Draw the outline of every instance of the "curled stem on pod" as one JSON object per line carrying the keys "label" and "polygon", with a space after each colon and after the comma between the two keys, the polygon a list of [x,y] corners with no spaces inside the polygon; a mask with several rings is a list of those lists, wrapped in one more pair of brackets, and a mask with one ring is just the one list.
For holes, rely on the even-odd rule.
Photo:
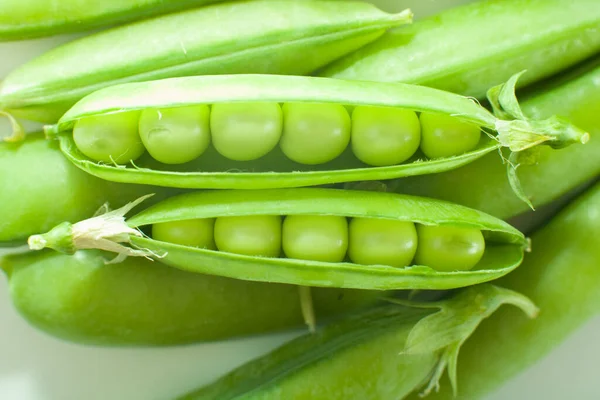
{"label": "curled stem on pod", "polygon": [[[362,2],[262,0],[252,1],[248,0],[222,3],[166,15],[111,29],[78,39],[53,49],[15,69],[0,83],[0,108],[18,117],[52,124],[79,99],[98,89],[126,82],[135,82],[191,75],[252,73],[306,75],[338,58],[359,48],[381,36],[387,29],[412,22],[412,13],[408,10],[394,14],[383,12],[371,4]],[[255,21],[269,21],[265,25]]]}
{"label": "curled stem on pod", "polygon": [[[490,152],[505,148],[517,154],[542,144],[557,148],[587,141],[589,134],[556,116],[541,121],[529,119],[521,111],[514,93],[518,73],[506,83],[490,89],[489,98],[494,107],[494,115],[472,99],[436,89],[407,84],[346,81],[326,78],[265,75],[231,75],[187,77],[119,85],[97,91],[78,102],[56,124],[46,128],[47,137],[58,138],[63,152],[71,162],[87,172],[107,180],[175,187],[252,189],[308,186],[366,180],[386,179],[443,172],[467,164]],[[165,119],[164,109],[192,108],[197,106],[212,107],[209,121],[194,123],[199,136],[202,129],[213,138],[200,138],[198,144],[212,140],[214,146],[201,145],[196,156],[176,165],[170,165],[156,161],[165,155],[160,152],[173,142],[158,138],[155,147],[149,147],[153,135],[178,139],[188,149],[193,141],[178,128],[161,121]],[[237,111],[227,115],[221,108],[235,104],[268,105],[262,113]],[[510,157],[506,160],[513,189],[527,203],[514,171],[516,167]],[[156,129],[142,132],[143,114],[150,111],[157,114],[153,121]],[[104,140],[109,150],[100,153],[98,144]],[[112,123],[110,132],[102,132],[102,125]],[[227,156],[235,146],[239,146],[235,156]],[[318,127],[311,128],[310,121],[319,121]],[[143,155],[145,143],[151,155]],[[467,144],[455,148],[462,139]],[[140,138],[136,122],[139,117]],[[375,147],[382,152],[373,155]]]}
{"label": "curled stem on pod", "polygon": [[[150,207],[125,221],[124,215],[143,198],[120,209],[99,214],[92,218],[73,224],[65,222],[44,234],[31,236],[28,243],[32,249],[50,248],[70,254],[79,249],[96,248],[113,252],[117,256],[112,262],[118,262],[129,256],[140,256],[156,260],[179,269],[246,280],[285,283],[303,286],[388,290],[405,289],[447,289],[467,286],[491,280],[507,274],[519,265],[529,244],[523,234],[505,222],[475,210],[445,202],[423,198],[386,193],[309,188],[292,189],[203,191],[175,196]],[[187,221],[207,222],[208,230],[180,228]],[[157,228],[171,226],[170,232]]]}
{"label": "curled stem on pod", "polygon": [[[316,334],[302,336],[257,359],[253,360],[206,386],[179,397],[178,400],[211,399],[227,400],[242,399],[280,400],[293,398],[363,400],[401,399],[416,391],[426,395],[439,386],[439,381],[447,368],[452,388],[456,393],[457,368],[461,346],[476,330],[481,321],[490,316],[503,304],[514,305],[531,318],[536,317],[538,310],[530,300],[516,292],[488,284],[483,284],[464,289],[445,300],[430,303],[406,302],[385,305],[356,314],[321,329]],[[357,365],[369,365],[369,372],[357,367]]]}
{"label": "curled stem on pod", "polygon": [[[244,281],[183,271],[138,257],[132,257],[119,264],[105,265],[106,253],[94,250],[84,250],[68,255],[52,251],[19,253],[22,249],[0,249],[0,269],[7,274],[10,299],[18,313],[34,327],[52,336],[75,343],[102,346],[170,346],[226,339],[302,327],[302,312],[296,286]],[[315,315],[323,322],[335,316],[375,305],[381,302],[381,296],[392,296],[388,293],[360,290],[311,288]]]}

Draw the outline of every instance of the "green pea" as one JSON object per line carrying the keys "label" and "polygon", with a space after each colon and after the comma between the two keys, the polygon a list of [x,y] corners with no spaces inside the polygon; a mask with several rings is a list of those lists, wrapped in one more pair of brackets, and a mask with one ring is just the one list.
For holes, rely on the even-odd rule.
{"label": "green pea", "polygon": [[345,217],[335,216],[291,215],[285,218],[283,225],[283,251],[288,258],[310,260],[328,262],[341,262],[345,257],[348,247],[348,224]]}
{"label": "green pea", "polygon": [[75,122],[73,133],[73,139],[78,149],[85,155],[93,160],[102,162],[122,164],[138,158],[144,153],[145,149],[140,139],[138,132],[138,122],[140,113],[136,111],[131,111],[119,113],[107,114],[100,116],[85,117]]}
{"label": "green pea", "polygon": [[238,161],[247,161],[257,159],[269,153],[278,143],[282,132],[282,110],[278,103],[231,103],[229,104],[213,104],[210,120],[213,141],[213,145],[219,153],[227,158]]}
{"label": "green pea", "polygon": [[385,166],[399,164],[407,160],[418,150],[420,142],[420,125],[418,117],[414,111],[388,107],[357,106],[352,113],[352,125],[351,144],[354,155],[365,164],[376,166]]}
{"label": "green pea", "polygon": [[281,226],[281,217],[273,215],[263,215],[259,216],[250,216],[220,217],[216,219],[214,230],[215,241],[217,248],[221,251],[251,256],[278,257],[281,252],[281,243],[282,239]]}
{"label": "green pea", "polygon": [[480,130],[479,126],[469,123],[464,122],[453,116],[438,113],[422,112],[420,116],[422,134],[420,147],[424,154],[429,158],[434,159],[454,156],[462,154],[475,148],[480,140]]}
{"label": "green pea", "polygon": [[215,250],[216,246],[214,239],[214,232],[215,218],[201,218],[197,219],[181,220],[152,224],[152,237],[156,240],[187,246],[203,248]]}
{"label": "green pea", "polygon": [[321,104],[285,103],[283,107],[284,125],[280,146],[284,154],[290,159],[299,163],[312,165],[325,163],[332,160],[341,155],[348,145],[350,140],[351,120],[344,106],[337,104]]}
{"label": "green pea", "polygon": [[415,259],[415,264],[428,266],[436,270],[445,271],[470,270],[479,262],[483,255],[485,248],[485,241],[483,235],[480,230],[474,228],[470,228],[443,226],[435,226],[417,225],[418,243]]}
{"label": "green pea", "polygon": [[141,139],[149,154],[156,160],[166,164],[179,164],[188,162],[200,156],[207,148],[210,142],[209,115],[209,107],[205,105],[192,106],[162,109],[145,109],[141,114],[139,122],[139,132]]}
{"label": "green pea", "polygon": [[417,247],[417,233],[414,223],[402,221],[368,218],[353,218],[349,225],[349,246],[348,251],[349,257],[354,263],[368,265],[376,264],[397,267],[404,267],[410,265],[414,257]]}

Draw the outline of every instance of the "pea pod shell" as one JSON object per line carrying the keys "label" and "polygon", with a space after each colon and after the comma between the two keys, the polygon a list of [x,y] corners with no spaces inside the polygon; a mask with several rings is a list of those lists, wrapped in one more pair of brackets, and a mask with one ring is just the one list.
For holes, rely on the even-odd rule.
{"label": "pea pod shell", "polygon": [[85,31],[101,27],[122,23],[192,7],[217,2],[220,0],[177,0],[173,1],[157,0],[104,0],[100,2],[89,1],[65,0],[53,3],[53,7],[48,7],[46,2],[35,0],[3,0],[0,6],[0,41],[7,40],[18,40],[57,35],[65,33]]}
{"label": "pea pod shell", "polygon": [[[439,381],[447,367],[452,389],[456,389],[456,368],[462,343],[472,335],[482,321],[504,304],[514,305],[530,317],[536,317],[537,309],[533,303],[518,293],[490,285],[480,285],[463,290],[449,299],[425,304],[407,302],[402,305],[387,305],[355,314],[324,328],[316,334],[299,337],[264,356],[249,362],[210,384],[181,396],[179,400],[219,400],[250,399],[271,400],[298,399],[330,400],[335,399],[359,399],[364,400],[401,399],[413,392],[423,389],[422,396],[439,386]],[[369,371],[357,367],[358,365],[369,365]]]}
{"label": "pea pod shell", "polygon": [[[395,14],[388,14],[367,3],[355,2],[259,0],[224,3],[164,16],[109,30],[73,41],[50,51],[18,68],[7,76],[0,87],[0,107],[24,118],[40,120],[53,123],[77,100],[98,89],[124,82],[144,81],[179,76],[234,73],[255,73],[300,75],[307,74],[341,56],[353,51],[378,37],[391,27],[411,21],[411,11]],[[265,25],[255,21],[269,21]]]}
{"label": "pea pod shell", "polygon": [[[107,254],[98,251],[88,250],[69,255],[52,252],[38,252],[0,257],[0,268],[7,274],[11,300],[22,317],[35,327],[55,337],[82,344],[107,346],[158,346],[187,344],[269,332],[301,326],[302,320],[297,288],[293,286],[258,283],[185,272],[141,258],[129,258],[121,264],[105,265]],[[324,289],[314,288],[312,294],[316,315],[321,320],[378,303],[381,293],[340,289]]]}
{"label": "pea pod shell", "polygon": [[[470,99],[450,93],[413,85],[347,81],[332,79],[294,76],[254,75],[221,75],[177,78],[148,82],[126,84],[107,88],[91,94],[80,101],[65,114],[56,125],[47,128],[47,134],[52,135],[72,129],[76,121],[82,118],[132,110],[190,105],[256,101],[334,103],[354,106],[366,105],[403,108],[418,111],[430,111],[453,115],[488,129],[494,129],[496,117]],[[311,171],[298,171],[298,164],[282,165],[287,172],[266,173],[262,172],[236,172],[227,167],[222,171],[202,171],[194,168],[193,164],[184,167],[193,171],[167,171],[150,169],[154,163],[136,162],[136,168],[120,168],[91,161],[77,151],[70,134],[60,136],[61,149],[73,163],[87,172],[108,180],[135,183],[151,183],[156,185],[189,188],[239,188],[250,189],[307,186],[361,180],[383,179],[440,172],[466,164],[498,148],[498,143],[491,140],[485,141],[475,150],[456,157],[384,167],[368,167],[361,163],[349,161],[350,168],[344,168],[338,163],[333,171],[327,164]]]}
{"label": "pea pod shell", "polygon": [[321,71],[321,75],[343,79],[372,80],[380,81],[416,83],[483,99],[489,87],[505,81],[512,75],[524,69],[529,71],[519,82],[524,85],[547,77],[591,56],[600,51],[600,9],[596,0],[529,0],[525,3],[520,0],[484,0],[451,9],[417,22],[406,29],[391,31],[375,42],[331,64]]}
{"label": "pea pod shell", "polygon": [[[119,256],[130,255],[153,257],[170,266],[188,271],[254,281],[285,283],[306,286],[385,290],[408,289],[447,289],[467,286],[495,279],[508,273],[520,264],[528,242],[520,232],[506,223],[478,211],[453,204],[429,199],[385,193],[323,189],[281,189],[252,191],[203,191],[172,197],[145,210],[129,219],[127,225],[114,229],[111,221],[117,221],[132,205],[120,211],[116,210],[104,218],[100,216],[73,225],[61,224],[47,234],[31,236],[29,242],[32,248],[50,247],[69,252],[82,246],[89,248],[95,246],[116,252]],[[472,271],[440,272],[426,266],[414,266],[399,268],[381,265],[364,266],[347,262],[333,263],[283,258],[255,257],[177,245],[143,237],[135,228],[162,222],[222,216],[261,215],[337,215],[351,217],[363,217],[410,221],[427,225],[449,225],[482,229],[488,243],[483,258]],[[132,247],[126,247],[118,242],[129,242]],[[109,230],[101,232],[110,225]]]}

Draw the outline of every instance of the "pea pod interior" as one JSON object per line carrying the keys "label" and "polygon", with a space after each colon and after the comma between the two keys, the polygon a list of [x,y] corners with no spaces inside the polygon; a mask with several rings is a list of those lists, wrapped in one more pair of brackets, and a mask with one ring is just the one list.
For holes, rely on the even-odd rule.
{"label": "pea pod interior", "polygon": [[[480,232],[485,240],[485,251],[474,267],[468,270],[437,270],[428,265],[411,264],[399,268],[381,264],[365,265],[351,262],[344,251],[340,260],[300,255],[295,258],[276,257],[282,254],[279,248],[269,257],[214,250],[213,246],[203,248],[160,241],[146,237],[131,236],[130,241],[135,248],[142,249],[160,257],[161,262],[180,269],[247,280],[287,283],[308,286],[337,287],[387,290],[392,289],[445,289],[466,286],[494,279],[507,273],[519,265],[528,242],[521,233],[504,222],[477,211],[449,203],[422,198],[383,193],[310,188],[249,191],[226,190],[196,192],[170,198],[147,209],[129,219],[127,223],[131,227],[144,229],[152,225],[202,219],[236,217],[265,216],[284,216],[288,219],[311,217],[341,217],[364,221],[388,221],[414,223],[424,227],[450,227]],[[327,244],[328,237],[325,233],[320,240]],[[286,234],[284,226],[283,239],[285,249]],[[309,252],[319,252],[308,245]],[[318,221],[307,225],[319,226]],[[360,235],[368,230],[358,229]],[[312,247],[319,248],[318,240]],[[417,252],[415,260],[420,260]],[[255,234],[251,239],[258,240]]]}
{"label": "pea pod interior", "polygon": [[[189,77],[120,85],[98,91],[84,98],[65,114],[56,125],[47,128],[48,135],[59,135],[62,150],[73,163],[88,172],[109,180],[136,183],[151,182],[155,185],[194,188],[239,188],[248,189],[307,186],[361,180],[382,179],[439,172],[466,164],[498,148],[498,143],[480,134],[480,129],[493,130],[496,120],[493,115],[470,99],[438,90],[410,85],[344,81],[326,78],[262,75],[230,75]],[[459,139],[438,140],[440,127],[452,131],[456,125]],[[127,164],[131,160],[134,164],[125,168],[113,164]],[[138,158],[145,151],[144,144],[150,153]],[[415,112],[422,113],[419,122]],[[373,154],[375,146],[382,151]],[[434,159],[428,159],[422,153],[431,155]],[[178,154],[190,154],[182,159]]]}

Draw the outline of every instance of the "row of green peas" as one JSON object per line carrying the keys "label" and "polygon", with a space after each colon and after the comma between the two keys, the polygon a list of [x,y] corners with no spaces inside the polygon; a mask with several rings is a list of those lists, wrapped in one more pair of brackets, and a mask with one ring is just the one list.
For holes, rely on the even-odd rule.
{"label": "row of green peas", "polygon": [[451,226],[430,226],[404,221],[370,218],[347,218],[342,216],[322,215],[291,215],[283,217],[278,215],[252,215],[243,216],[193,219],[159,223],[152,225],[152,236],[156,240],[177,244],[251,256],[274,257],[284,256],[288,258],[327,262],[341,262],[347,259],[356,264],[369,265],[386,265],[399,268],[411,265],[425,265],[440,271],[470,270],[482,259],[485,248],[485,241],[482,233],[479,229]]}
{"label": "row of green peas", "polygon": [[373,166],[384,166],[400,164],[413,156],[419,148],[430,159],[446,157],[462,154],[475,148],[480,140],[481,132],[477,125],[464,122],[453,116],[424,112],[418,114],[411,110],[388,107],[358,106],[352,107],[336,104],[255,102],[251,103],[225,103],[123,112],[84,118],[76,122],[73,132],[74,143],[82,153],[93,160],[119,164],[134,161],[147,151],[157,161],[167,164],[182,164],[200,157],[211,143],[219,154],[230,160],[247,161],[259,159],[269,153],[278,145],[285,156],[300,164],[315,165],[329,162],[340,156],[350,144],[353,154],[363,163]]}

